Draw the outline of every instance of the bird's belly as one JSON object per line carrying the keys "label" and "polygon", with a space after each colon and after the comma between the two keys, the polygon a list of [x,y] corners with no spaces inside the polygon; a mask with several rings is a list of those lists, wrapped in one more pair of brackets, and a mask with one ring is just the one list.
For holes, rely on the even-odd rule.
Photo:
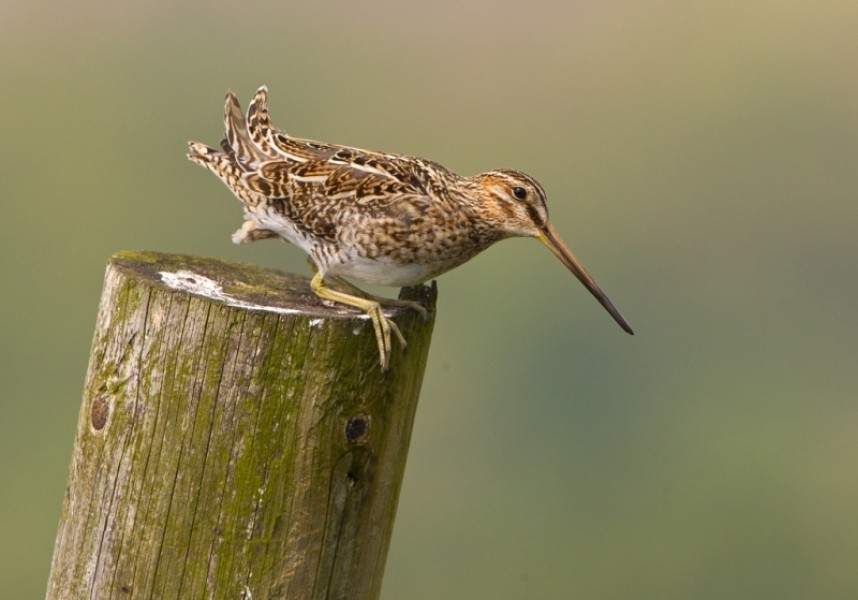
{"label": "bird's belly", "polygon": [[285,240],[297,246],[310,255],[313,244],[313,238],[299,229],[290,221],[277,213],[264,210],[248,211],[245,216],[250,219],[260,228],[269,230],[275,233]]}
{"label": "bird's belly", "polygon": [[360,281],[382,286],[403,287],[419,284],[431,279],[451,268],[440,265],[429,265],[417,263],[399,264],[393,263],[383,260],[364,258],[354,258],[342,264],[330,265],[325,274],[348,277]]}
{"label": "bird's belly", "polygon": [[323,274],[348,277],[362,282],[391,287],[405,287],[425,282],[465,262],[470,255],[457,252],[430,252],[425,250],[418,256],[413,253],[406,257],[400,256],[398,260],[384,253],[380,253],[372,259],[354,247],[354,240],[333,244],[322,242],[298,228],[288,220],[277,214],[266,210],[257,210],[246,214],[258,227],[272,231],[298,247],[311,256]]}

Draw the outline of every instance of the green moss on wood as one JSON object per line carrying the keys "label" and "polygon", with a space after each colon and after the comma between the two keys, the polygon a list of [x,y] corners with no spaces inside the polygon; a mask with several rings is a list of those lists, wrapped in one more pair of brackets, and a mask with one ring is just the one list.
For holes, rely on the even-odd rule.
{"label": "green moss on wood", "polygon": [[[201,597],[377,597],[432,327],[411,310],[393,312],[409,343],[408,353],[394,355],[390,372],[380,373],[373,330],[353,311],[322,305],[310,292],[306,278],[246,265],[178,255],[123,252],[110,259],[92,352],[67,493],[58,533],[48,597],[104,597],[118,595]],[[233,306],[219,300],[165,287],[160,273],[187,271],[217,282],[224,295],[249,306]],[[434,306],[434,290],[405,290],[430,304]]]}

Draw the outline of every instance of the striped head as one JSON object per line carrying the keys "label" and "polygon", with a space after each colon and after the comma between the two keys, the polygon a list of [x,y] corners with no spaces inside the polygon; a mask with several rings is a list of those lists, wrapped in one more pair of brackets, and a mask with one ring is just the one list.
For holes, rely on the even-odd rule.
{"label": "striped head", "polygon": [[491,222],[499,231],[500,237],[534,237],[544,244],[582,283],[626,332],[633,334],[632,328],[559,236],[549,221],[545,190],[535,179],[524,173],[513,170],[495,170],[478,175],[473,178],[480,188],[486,220]]}
{"label": "striped head", "polygon": [[484,208],[487,213],[487,217],[491,219],[506,237],[536,237],[548,221],[548,211],[544,189],[534,178],[522,172],[504,169],[491,171],[475,176],[485,203]]}

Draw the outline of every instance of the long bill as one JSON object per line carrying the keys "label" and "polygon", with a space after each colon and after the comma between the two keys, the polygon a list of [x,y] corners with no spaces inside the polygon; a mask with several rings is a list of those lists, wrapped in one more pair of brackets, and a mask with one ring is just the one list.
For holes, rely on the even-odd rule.
{"label": "long bill", "polygon": [[624,331],[630,334],[634,334],[632,328],[580,262],[561,239],[551,224],[546,223],[541,233],[536,238],[550,249],[560,260],[581,282],[611,315]]}

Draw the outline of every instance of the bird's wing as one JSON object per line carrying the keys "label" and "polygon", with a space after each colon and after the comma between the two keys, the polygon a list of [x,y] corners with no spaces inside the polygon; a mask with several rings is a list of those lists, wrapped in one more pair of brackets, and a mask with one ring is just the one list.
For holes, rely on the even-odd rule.
{"label": "bird's wing", "polygon": [[358,214],[377,220],[397,221],[405,214],[409,223],[436,201],[439,189],[452,174],[439,165],[419,158],[384,153],[292,137],[271,125],[267,102],[267,89],[263,86],[257,90],[245,117],[233,92],[227,94],[224,112],[225,136],[221,144],[222,153],[199,144],[191,144],[191,158],[215,172],[247,206],[267,204],[300,229],[317,237],[329,238],[335,234],[335,229]]}

